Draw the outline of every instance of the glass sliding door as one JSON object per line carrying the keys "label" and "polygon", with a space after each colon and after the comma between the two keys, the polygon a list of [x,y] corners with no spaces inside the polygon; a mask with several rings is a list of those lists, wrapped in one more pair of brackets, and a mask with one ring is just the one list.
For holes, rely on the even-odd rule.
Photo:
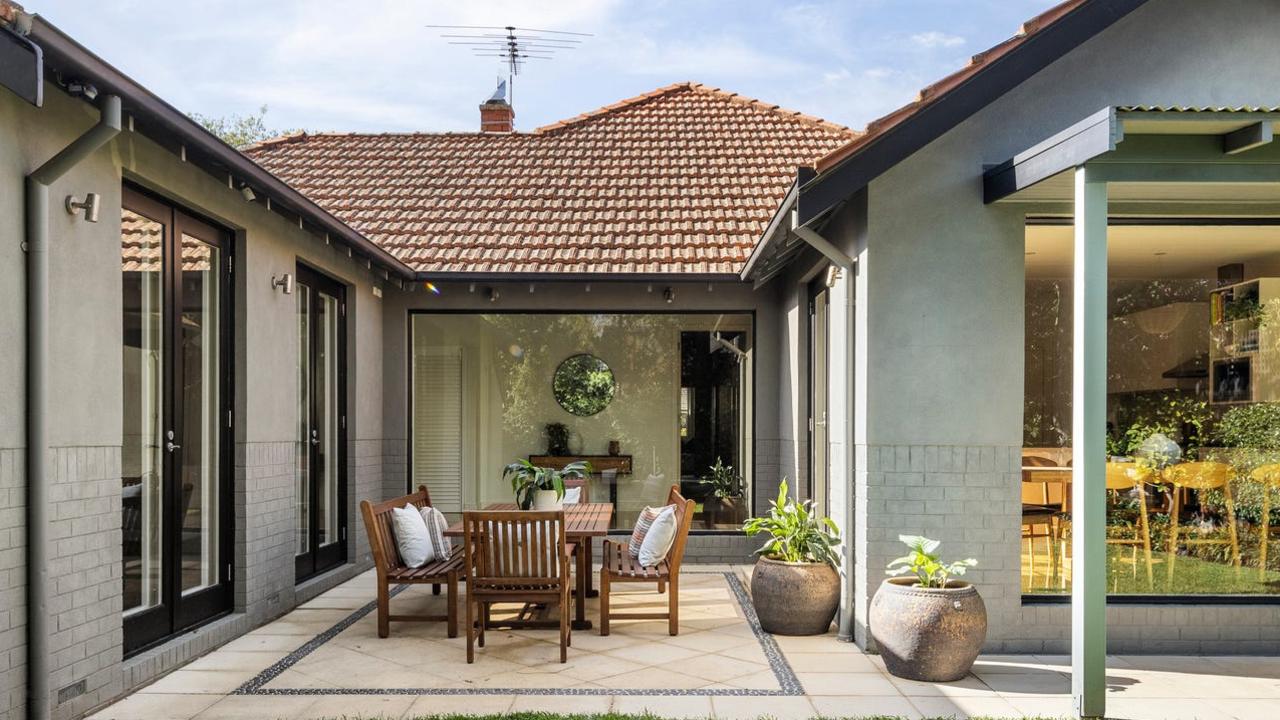
{"label": "glass sliding door", "polygon": [[228,313],[230,291],[229,234],[143,193],[125,187],[122,220],[123,403],[122,516],[123,602],[126,652],[133,652],[230,609],[230,569],[229,438],[230,420]]}
{"label": "glass sliding door", "polygon": [[297,348],[298,356],[297,389],[298,396],[296,450],[295,499],[296,533],[295,537],[296,579],[302,580],[346,561],[346,523],[345,516],[346,475],[345,470],[345,290],[340,283],[299,265],[297,289]]}
{"label": "glass sliding door", "polygon": [[829,340],[829,294],[824,274],[810,284],[809,295],[810,338],[809,351],[809,418],[808,422],[809,468],[808,496],[823,514],[827,514],[829,451],[828,416],[829,394],[828,356]]}

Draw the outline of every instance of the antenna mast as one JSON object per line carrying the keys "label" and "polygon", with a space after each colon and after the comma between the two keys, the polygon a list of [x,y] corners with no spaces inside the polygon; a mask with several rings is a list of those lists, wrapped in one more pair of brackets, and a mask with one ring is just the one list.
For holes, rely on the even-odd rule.
{"label": "antenna mast", "polygon": [[496,58],[507,68],[508,76],[509,103],[514,104],[514,78],[519,75],[527,60],[552,60],[557,51],[578,49],[586,36],[591,38],[591,34],[556,30],[543,30],[510,26],[430,25],[425,27],[453,31],[473,31],[469,32],[442,32],[440,37],[447,39],[449,44],[463,46],[471,50],[475,57]]}

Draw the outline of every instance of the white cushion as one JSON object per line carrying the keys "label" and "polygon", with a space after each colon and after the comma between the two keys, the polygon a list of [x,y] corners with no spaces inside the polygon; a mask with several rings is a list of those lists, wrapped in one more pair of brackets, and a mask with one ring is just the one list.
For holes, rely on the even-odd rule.
{"label": "white cushion", "polygon": [[675,506],[671,505],[664,508],[651,525],[642,542],[637,558],[641,565],[645,567],[651,567],[655,566],[665,559],[673,544],[677,528]]}
{"label": "white cushion", "polygon": [[573,487],[566,489],[562,499],[562,504],[576,504],[581,503],[582,487]]}
{"label": "white cushion", "polygon": [[413,568],[420,567],[428,561],[431,548],[427,525],[417,507],[409,505],[402,508],[393,508],[393,528],[399,554],[405,565]]}
{"label": "white cushion", "polygon": [[421,508],[420,513],[426,527],[429,548],[425,562],[447,559],[451,555],[453,550],[451,542],[444,534],[448,526],[448,522],[443,513],[431,506]]}
{"label": "white cushion", "polygon": [[630,556],[638,558],[642,544],[652,524],[665,509],[672,506],[664,506],[660,507],[644,507],[639,514],[628,545],[628,549]]}

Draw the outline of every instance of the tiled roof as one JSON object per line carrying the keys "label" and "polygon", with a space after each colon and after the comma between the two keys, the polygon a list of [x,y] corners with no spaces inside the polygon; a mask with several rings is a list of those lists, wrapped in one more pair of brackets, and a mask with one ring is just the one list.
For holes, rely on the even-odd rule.
{"label": "tiled roof", "polygon": [[973,56],[965,67],[921,89],[914,101],[882,117],[870,122],[862,133],[833,151],[819,156],[814,166],[819,173],[827,171],[872,143],[884,134],[925,107],[935,102],[982,71],[989,65],[1018,47],[1040,31],[1056,22],[1090,0],[1067,0],[1023,23],[1016,35],[988,49]]}
{"label": "tiled roof", "polygon": [[422,272],[544,273],[731,273],[739,271],[802,166],[856,137],[848,128],[696,83],[679,83],[526,133],[301,134],[265,141],[244,151],[259,164],[413,268]]}

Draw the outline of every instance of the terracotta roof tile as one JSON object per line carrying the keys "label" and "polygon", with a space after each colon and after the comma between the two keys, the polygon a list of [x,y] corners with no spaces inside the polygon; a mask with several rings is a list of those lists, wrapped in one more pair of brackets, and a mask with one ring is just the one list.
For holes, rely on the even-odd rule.
{"label": "terracotta roof tile", "polygon": [[796,168],[838,147],[857,135],[848,128],[704,85],[681,82],[526,133],[296,134],[262,142],[244,151],[258,163],[416,270],[431,272],[675,273],[734,273],[741,268],[795,177]]}

